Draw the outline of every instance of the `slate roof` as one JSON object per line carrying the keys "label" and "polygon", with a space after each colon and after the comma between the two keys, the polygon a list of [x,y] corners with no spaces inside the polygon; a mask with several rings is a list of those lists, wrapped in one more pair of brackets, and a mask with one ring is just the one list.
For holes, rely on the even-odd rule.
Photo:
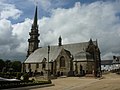
{"label": "slate roof", "polygon": [[[42,48],[40,48],[36,50],[26,59],[25,63],[37,63],[42,62],[42,61],[45,57],[47,60],[48,56],[48,48],[46,47]],[[62,47],[51,46],[50,49],[49,58],[50,62],[51,60],[55,60],[61,51],[62,49]]]}
{"label": "slate roof", "polygon": [[113,64],[120,64],[120,56],[118,56],[114,59],[113,60]]}
{"label": "slate roof", "polygon": [[[87,47],[89,43],[90,42],[84,42],[82,43],[78,43],[68,44],[60,46],[50,46],[50,51],[49,58],[50,62],[52,59],[54,61],[57,57],[61,51],[63,47],[65,50],[71,51],[70,52],[73,56],[74,58],[75,54],[76,54],[80,52],[81,50],[82,52],[84,48],[84,51]],[[46,47],[42,48],[40,48],[36,50],[26,59],[24,63],[34,63],[43,62],[41,61],[45,58],[48,58],[48,48]],[[97,42],[95,41],[92,42],[96,45]]]}
{"label": "slate roof", "polygon": [[101,60],[101,65],[112,65],[113,64],[113,60]]}
{"label": "slate roof", "polygon": [[74,60],[75,61],[87,61],[87,57],[85,56],[90,56],[90,53],[86,52],[87,51],[83,50],[81,51],[76,54],[75,53]]}

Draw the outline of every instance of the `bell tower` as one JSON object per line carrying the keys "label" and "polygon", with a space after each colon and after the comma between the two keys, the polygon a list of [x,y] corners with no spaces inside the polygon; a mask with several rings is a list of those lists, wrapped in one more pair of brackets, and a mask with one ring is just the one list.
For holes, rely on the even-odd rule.
{"label": "bell tower", "polygon": [[28,39],[29,46],[28,44],[27,58],[32,52],[33,52],[37,49],[38,49],[39,44],[40,40],[38,39],[39,35],[38,30],[39,32],[38,28],[37,19],[37,5],[35,11],[34,19],[31,30],[31,32],[29,32],[30,38],[31,39]]}

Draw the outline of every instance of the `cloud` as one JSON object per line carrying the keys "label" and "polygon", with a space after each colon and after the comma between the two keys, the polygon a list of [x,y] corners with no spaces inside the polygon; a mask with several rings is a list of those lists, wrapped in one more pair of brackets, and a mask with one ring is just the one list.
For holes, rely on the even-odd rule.
{"label": "cloud", "polygon": [[16,9],[14,5],[3,3],[5,2],[0,1],[0,58],[7,59],[12,59],[17,56],[14,55],[17,54],[18,54],[18,58],[20,54],[21,56],[21,53],[19,53],[16,51],[16,47],[17,49],[20,44],[21,42],[20,38],[19,40],[17,35],[13,35],[13,29],[11,21],[10,22],[9,18],[15,19],[19,17],[21,13],[21,11],[17,9]]}
{"label": "cloud", "polygon": [[2,45],[10,43],[13,43],[10,41],[14,41],[10,39],[14,39],[14,37],[12,35],[12,30],[11,32],[12,28],[11,23],[9,20],[3,19],[1,20],[0,21],[0,31],[1,29],[0,34],[0,41],[1,43],[0,44]]}
{"label": "cloud", "polygon": [[[119,18],[120,10],[120,1],[113,1],[115,2],[108,1],[106,2],[100,1],[84,4],[79,3],[81,2],[76,2],[74,6],[70,8],[67,9],[63,8],[50,8],[52,5],[51,1],[47,2],[49,0],[42,1],[44,0],[40,0],[42,4],[44,4],[43,7],[46,7],[46,11],[49,7],[51,10],[51,16],[49,17],[43,17],[38,21],[39,25],[39,31],[40,35],[39,40],[40,38],[40,46],[45,47],[43,46],[52,45],[57,45],[58,43],[58,38],[61,34],[63,40],[63,44],[72,43],[76,43],[89,41],[90,38],[93,38],[93,40],[98,40],[99,46],[101,51],[102,59],[112,59],[113,54],[114,55],[120,55],[120,49],[119,44],[120,46],[120,39],[119,41],[120,35],[120,16]],[[2,58],[12,58],[25,59],[26,54],[27,52],[28,40],[30,36],[29,35],[30,29],[31,31],[32,20],[27,18],[22,22],[17,23],[13,25],[9,19],[10,18],[15,18],[13,17],[19,18],[22,13],[22,12],[13,5],[9,4],[11,9],[8,9],[7,13],[8,12],[12,13],[11,12],[11,10],[13,10],[14,14],[8,14],[5,16],[2,15],[4,14],[0,14],[0,51],[1,49],[0,56]],[[2,4],[5,5],[3,9],[0,5],[0,12],[2,13],[7,11],[4,8],[7,8],[7,4]],[[46,5],[46,3],[48,3],[48,7],[44,5]]]}
{"label": "cloud", "polygon": [[17,19],[19,16],[20,18],[20,16],[22,13],[23,12],[15,8],[15,6],[11,4],[3,3],[1,0],[0,5],[0,19],[9,19],[7,18]]}
{"label": "cloud", "polygon": [[52,5],[51,2],[53,1],[51,0],[27,0],[29,1],[35,3],[33,4],[38,4],[40,7],[46,11],[48,11],[48,8],[49,10]]}
{"label": "cloud", "polygon": [[21,39],[20,45],[19,45],[17,49],[16,47],[17,52],[26,53],[27,52],[27,48],[28,44],[27,46],[27,41],[29,37],[29,33],[31,29],[32,22],[33,21],[29,19],[25,19],[25,21],[21,23],[19,23],[12,25],[13,29],[13,35],[16,35],[17,36],[20,41]]}
{"label": "cloud", "polygon": [[14,24],[11,23],[10,20],[2,19],[0,21],[0,43],[1,41],[0,46],[0,58],[6,59],[10,59],[12,60],[16,59],[21,60],[23,61],[26,57],[27,51],[28,47],[27,49],[28,44],[27,41],[29,37],[29,33],[31,29],[32,20],[28,19],[25,19],[25,21],[20,23]]}
{"label": "cloud", "polygon": [[[40,8],[41,9],[45,11],[43,12],[51,13],[51,10],[55,8],[66,6],[68,3],[68,1],[70,2],[69,3],[72,3],[72,0],[70,1],[69,0],[28,0],[28,1],[33,2],[33,3],[38,5]],[[73,0],[73,1],[74,1],[75,0]]]}
{"label": "cloud", "polygon": [[41,41],[41,46],[43,46],[49,44],[56,44],[58,43],[57,40],[60,35],[61,35],[63,39],[63,43],[72,43],[88,41],[91,37],[94,40],[98,39],[100,48],[101,49],[102,59],[107,59],[111,57],[112,58],[111,54],[108,53],[112,53],[116,55],[120,55],[120,49],[119,44],[120,46],[120,39],[119,41],[120,36],[119,31],[120,33],[120,19],[118,13],[120,13],[120,5],[119,7],[120,1],[112,2],[107,2],[99,1],[88,4],[82,4],[82,6],[79,2],[75,4],[75,6],[71,8],[67,9],[61,8],[54,9],[53,8],[51,17],[43,17],[40,21],[39,26],[40,24],[40,29],[41,37],[40,35]]}
{"label": "cloud", "polygon": [[11,55],[15,56],[14,55],[14,53],[17,53],[15,49],[18,48],[19,44],[20,44],[19,40],[17,36],[12,34],[12,28],[13,30],[12,25],[10,21],[5,19],[1,19],[0,22],[0,52],[1,50],[0,54],[0,58],[7,58]]}

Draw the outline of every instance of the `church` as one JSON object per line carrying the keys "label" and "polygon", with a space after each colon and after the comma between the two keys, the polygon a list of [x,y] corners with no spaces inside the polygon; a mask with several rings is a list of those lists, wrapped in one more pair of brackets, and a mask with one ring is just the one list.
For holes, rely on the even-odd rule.
{"label": "church", "polygon": [[34,20],[31,28],[31,32],[29,33],[30,37],[28,40],[28,46],[27,57],[23,64],[23,71],[26,72],[31,72],[35,73],[38,72],[42,74],[43,75],[48,69],[51,75],[59,77],[60,76],[77,76],[81,75],[86,76],[91,74],[92,75],[96,77],[98,76],[101,71],[101,65],[100,50],[98,46],[98,44],[97,40],[95,41],[94,41],[91,39],[87,42],[78,43],[62,44],[62,39],[61,35],[58,39],[58,45],[51,46],[45,47],[39,47],[39,43],[40,41],[38,38],[40,34],[37,32],[39,31],[38,28],[37,19],[38,21],[37,12],[37,6],[36,6],[34,18]]}

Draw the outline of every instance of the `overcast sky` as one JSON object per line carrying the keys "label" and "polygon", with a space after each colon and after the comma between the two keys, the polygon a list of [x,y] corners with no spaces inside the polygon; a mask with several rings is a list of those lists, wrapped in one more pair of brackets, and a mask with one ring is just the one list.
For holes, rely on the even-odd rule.
{"label": "overcast sky", "polygon": [[[101,51],[101,55],[102,59],[112,59],[113,54],[114,55],[120,55],[120,0],[36,0],[38,3],[39,28],[40,38],[39,36],[40,42],[40,46],[43,47],[49,45],[57,45],[58,43],[58,38],[61,34],[63,40],[63,44],[73,43],[86,42],[91,38],[94,40],[98,39],[97,40]],[[24,61],[26,57],[28,44],[29,33],[31,29],[31,25],[33,20],[35,7],[35,0],[0,0],[0,58],[4,59],[8,59],[19,60]]]}

